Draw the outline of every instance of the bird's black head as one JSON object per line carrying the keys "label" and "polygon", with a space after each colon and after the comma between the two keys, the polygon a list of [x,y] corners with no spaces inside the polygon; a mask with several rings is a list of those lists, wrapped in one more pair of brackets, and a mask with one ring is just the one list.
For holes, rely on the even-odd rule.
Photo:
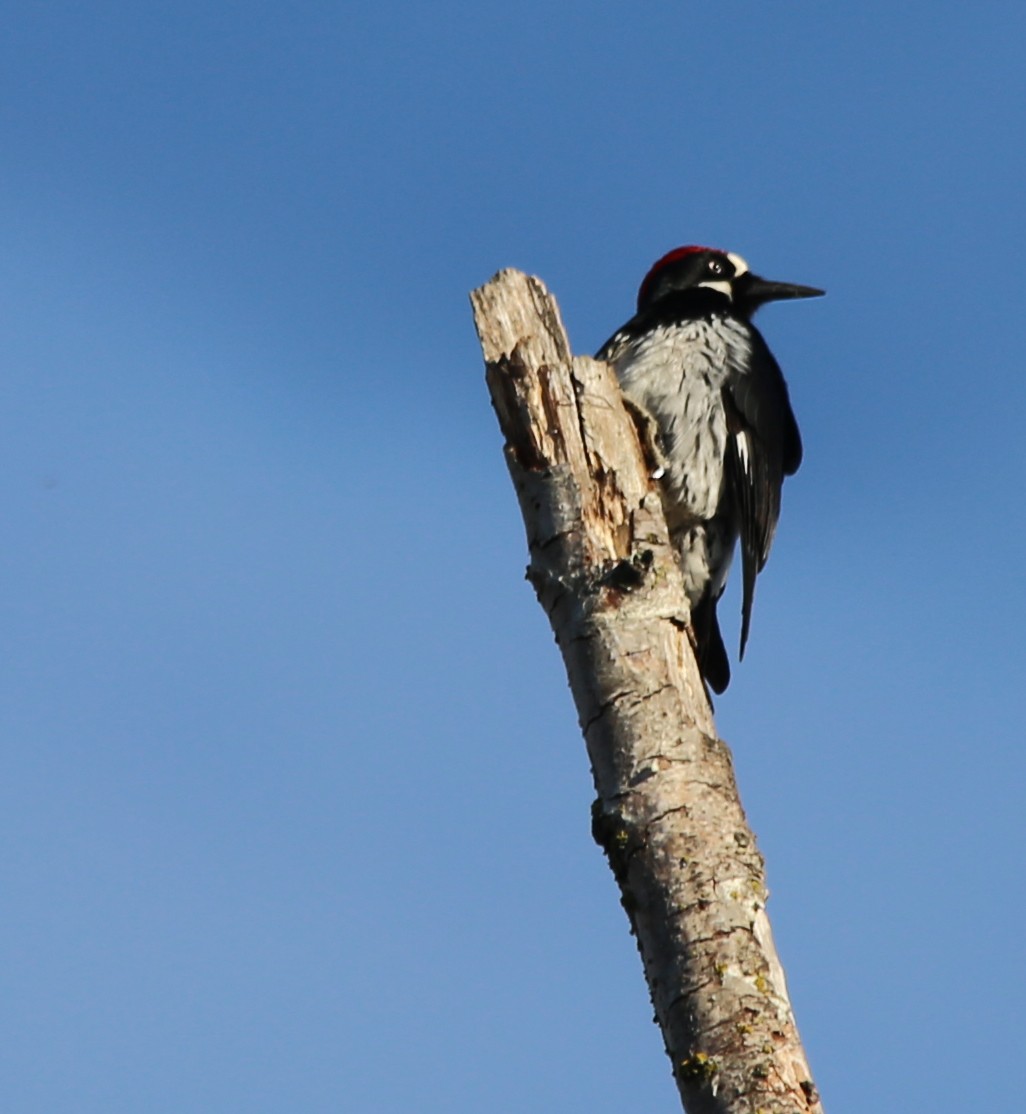
{"label": "bird's black head", "polygon": [[714,291],[733,303],[734,311],[748,318],[762,305],[773,300],[821,296],[825,291],[816,288],[770,281],[753,274],[744,259],[737,254],[701,246],[692,245],[674,249],[655,263],[644,278],[638,293],[638,312],[644,311],[668,296],[691,290],[702,289]]}

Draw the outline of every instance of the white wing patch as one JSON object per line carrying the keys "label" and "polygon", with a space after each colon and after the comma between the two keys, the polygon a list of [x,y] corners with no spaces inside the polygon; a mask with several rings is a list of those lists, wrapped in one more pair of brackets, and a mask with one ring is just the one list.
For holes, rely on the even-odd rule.
{"label": "white wing patch", "polygon": [[745,431],[741,431],[734,435],[738,455],[746,475],[751,475],[749,452],[748,436]]}

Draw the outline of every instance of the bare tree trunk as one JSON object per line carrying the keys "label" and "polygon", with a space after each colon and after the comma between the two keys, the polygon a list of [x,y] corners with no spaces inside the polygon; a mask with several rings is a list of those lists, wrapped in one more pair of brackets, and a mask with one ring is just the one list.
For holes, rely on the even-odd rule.
{"label": "bare tree trunk", "polygon": [[821,1114],[822,1109],[799,1038],[767,916],[763,861],[740,805],[728,746],[719,740],[687,630],[688,605],[656,489],[648,475],[638,436],[609,366],[572,355],[555,301],[539,280],[508,269],[471,295],[492,398],[506,442],[505,453],[525,522],[530,553],[529,575],[561,648],[589,754],[598,796],[592,826],[620,886],[679,1091],[688,1114]]}

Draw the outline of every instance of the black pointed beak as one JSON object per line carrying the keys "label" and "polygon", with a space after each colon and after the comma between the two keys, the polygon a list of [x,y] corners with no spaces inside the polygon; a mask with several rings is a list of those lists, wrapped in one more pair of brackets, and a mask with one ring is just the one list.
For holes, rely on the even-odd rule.
{"label": "black pointed beak", "polygon": [[735,281],[735,291],[742,301],[755,308],[770,301],[814,297],[825,295],[825,291],[821,289],[802,285],[771,281],[747,272]]}

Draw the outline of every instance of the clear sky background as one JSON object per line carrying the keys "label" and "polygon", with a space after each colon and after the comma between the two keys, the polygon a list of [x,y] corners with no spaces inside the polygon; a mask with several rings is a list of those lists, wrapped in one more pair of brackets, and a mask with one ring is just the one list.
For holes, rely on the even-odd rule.
{"label": "clear sky background", "polygon": [[[589,353],[629,316],[640,276],[669,247],[699,241],[739,252],[768,277],[827,287],[827,299],[767,307],[759,322],[786,371],[806,448],[757,597],[749,652],[716,710],[770,874],[770,910],[812,1065],[829,1112],[1016,1110],[1022,1095],[1024,870],[1024,380],[1026,12],[1020,3],[509,3],[145,2],[9,6],[0,43],[0,1098],[4,1114],[351,1114],[673,1110],[677,1100],[614,882],[589,834],[590,776],[559,656],[528,584],[522,526],[487,396],[466,293],[505,265],[540,274],[559,297],[575,349]],[[733,595],[721,612],[732,652],[739,608]]]}

